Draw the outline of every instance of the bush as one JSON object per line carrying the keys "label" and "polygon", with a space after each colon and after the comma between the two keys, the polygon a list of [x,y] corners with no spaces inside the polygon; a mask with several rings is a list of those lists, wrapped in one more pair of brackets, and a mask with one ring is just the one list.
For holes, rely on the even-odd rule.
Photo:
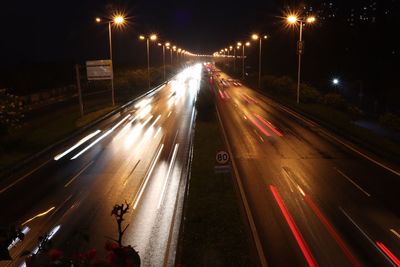
{"label": "bush", "polygon": [[397,131],[400,131],[400,117],[397,115],[389,112],[384,114],[379,117],[379,122],[384,126],[393,129]]}
{"label": "bush", "polygon": [[[320,92],[317,89],[310,85],[306,84],[301,84],[300,89],[300,101],[303,103],[315,103],[319,100],[320,96]],[[297,89],[296,87],[292,87],[293,91],[296,91]],[[295,95],[298,93],[296,92],[293,94]]]}
{"label": "bush", "polygon": [[356,106],[349,106],[347,109],[347,111],[350,116],[352,120],[356,120],[360,119],[363,115],[363,111],[359,108]]}
{"label": "bush", "polygon": [[295,82],[288,76],[282,76],[278,77],[269,75],[265,76],[263,76],[261,82],[262,88],[263,88],[269,93],[281,95],[289,95],[291,91],[291,89],[295,84]]}
{"label": "bush", "polygon": [[346,100],[339,94],[337,93],[328,93],[320,98],[320,102],[324,104],[340,110],[345,110],[347,106]]}

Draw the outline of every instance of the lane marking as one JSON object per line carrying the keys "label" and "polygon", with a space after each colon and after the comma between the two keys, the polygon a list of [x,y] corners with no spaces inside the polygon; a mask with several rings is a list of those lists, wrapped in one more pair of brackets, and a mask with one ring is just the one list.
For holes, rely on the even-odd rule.
{"label": "lane marking", "polygon": [[227,149],[232,160],[232,165],[234,173],[234,177],[235,177],[245,211],[246,215],[251,231],[252,236],[257,252],[261,267],[266,267],[268,266],[260,239],[250,207],[244,189],[235,160],[234,159],[232,149],[229,142],[219,111],[218,106],[216,106],[216,111],[219,123],[220,124],[224,139]]}
{"label": "lane marking", "polygon": [[391,232],[397,237],[400,239],[400,234],[396,231],[394,229],[390,229],[390,233]]}
{"label": "lane marking", "polygon": [[283,110],[295,117],[310,125],[314,127],[319,127],[319,128],[324,134],[338,142],[359,155],[372,162],[390,172],[398,176],[400,176],[400,171],[395,170],[376,160],[367,155],[350,145],[342,141],[329,133],[320,126],[319,125],[309,121],[293,112],[279,105],[278,107]]}
{"label": "lane marking", "polygon": [[0,194],[4,193],[6,191],[12,187],[16,184],[20,182],[38,170],[46,164],[50,162],[53,159],[50,159],[48,160],[37,167],[21,177],[13,182],[11,184],[0,190]]}
{"label": "lane marking", "polygon": [[140,186],[139,193],[136,195],[131,204],[134,203],[133,208],[135,210],[140,200],[148,182],[149,178],[151,175],[157,162],[162,151],[164,146],[164,144],[162,144],[156,156],[154,161],[152,163],[148,173],[147,174],[144,180],[144,183]]}
{"label": "lane marking", "polygon": [[379,247],[391,260],[397,267],[400,267],[400,261],[386,246],[382,243],[377,241],[376,243]]}
{"label": "lane marking", "polygon": [[71,179],[71,180],[64,185],[65,189],[67,187],[76,179],[91,165],[95,162],[93,161],[90,162],[85,166],[72,178]]}
{"label": "lane marking", "polygon": [[366,195],[369,197],[371,196],[371,195],[355,182],[349,177],[341,171],[335,167],[334,168],[335,170],[350,182],[361,191]]}
{"label": "lane marking", "polygon": [[317,262],[312,254],[310,249],[304,239],[301,233],[298,228],[289,212],[283,202],[275,186],[271,185],[270,184],[270,189],[280,209],[290,228],[290,229],[294,236],[309,266],[314,267],[318,266]]}
{"label": "lane marking", "polygon": [[354,221],[350,215],[348,215],[346,211],[341,207],[339,207],[339,209],[347,218],[361,233],[368,241],[368,242],[374,246],[377,250],[387,261],[393,265],[392,261],[391,260],[375,243],[363,229]]}
{"label": "lane marking", "polygon": [[122,185],[125,186],[126,186],[126,184],[129,178],[132,174],[140,162],[142,160],[138,160],[137,162],[132,169],[125,180],[124,184]]}
{"label": "lane marking", "polygon": [[283,135],[275,128],[274,127],[272,124],[265,120],[260,116],[256,114],[254,114],[262,123],[268,127],[276,134],[280,137],[283,137]]}
{"label": "lane marking", "polygon": [[259,137],[262,142],[264,142],[264,140],[261,135],[259,135],[256,129],[253,129],[254,133]]}
{"label": "lane marking", "polygon": [[171,171],[173,166],[175,162],[176,156],[179,146],[179,144],[177,143],[174,148],[170,164],[169,165],[167,173],[163,187],[161,196],[160,197],[158,204],[158,208],[156,209],[159,209],[164,198],[166,189],[167,182],[168,182]]}
{"label": "lane marking", "polygon": [[353,266],[361,267],[362,266],[355,257],[352,253],[348,247],[336,231],[335,229],[329,222],[314,202],[309,195],[305,195],[304,198],[306,202],[311,208],[325,227],[331,236],[336,242],[337,244],[347,257]]}
{"label": "lane marking", "polygon": [[42,217],[46,215],[50,212],[56,208],[54,206],[45,211],[36,215],[31,218],[27,220],[21,224],[22,226],[28,223],[37,218]]}

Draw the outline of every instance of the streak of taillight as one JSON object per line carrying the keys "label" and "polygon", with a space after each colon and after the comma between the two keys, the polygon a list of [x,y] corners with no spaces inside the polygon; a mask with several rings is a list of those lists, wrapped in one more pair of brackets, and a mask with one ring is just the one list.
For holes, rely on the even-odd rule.
{"label": "streak of taillight", "polygon": [[226,97],[229,99],[231,98],[227,91],[224,91]]}
{"label": "streak of taillight", "polygon": [[322,213],[313,201],[310,196],[306,195],[304,197],[306,201],[325,227],[335,241],[342,250],[349,260],[353,266],[362,266],[351,252],[344,242],[335,230],[334,228],[324,216]]}
{"label": "streak of taillight", "polygon": [[318,265],[310,250],[298,228],[295,223],[292,217],[288,211],[281,198],[278,191],[277,190],[274,186],[270,185],[270,189],[275,199],[278,204],[280,209],[286,220],[299,246],[305,258],[309,265],[310,266],[318,266]]}
{"label": "streak of taillight", "polygon": [[222,93],[220,89],[219,92],[221,99],[225,99],[225,97],[223,93]]}
{"label": "streak of taillight", "polygon": [[256,121],[253,117],[249,116],[247,116],[250,121],[265,135],[268,137],[272,136]]}
{"label": "streak of taillight", "polygon": [[256,114],[254,114],[261,122],[269,128],[276,134],[281,137],[283,136],[280,132],[273,127],[272,124],[265,120],[260,116]]}
{"label": "streak of taillight", "polygon": [[400,260],[387,248],[384,244],[380,242],[376,242],[377,246],[384,252],[397,267],[400,267]]}

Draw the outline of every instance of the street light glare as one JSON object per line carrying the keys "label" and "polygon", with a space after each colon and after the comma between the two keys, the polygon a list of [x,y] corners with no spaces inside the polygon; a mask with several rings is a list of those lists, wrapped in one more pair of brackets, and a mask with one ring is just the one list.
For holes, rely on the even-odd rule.
{"label": "street light glare", "polygon": [[245,46],[246,44],[246,46],[250,46],[250,42],[246,42]]}
{"label": "street light glare", "polygon": [[125,21],[124,17],[120,15],[116,15],[113,19],[114,23],[118,25],[123,24]]}
{"label": "street light glare", "polygon": [[338,78],[334,78],[332,81],[334,85],[338,85],[339,83],[339,79]]}
{"label": "street light glare", "polygon": [[145,36],[141,35],[139,37],[140,40],[144,40],[145,38]]}
{"label": "street light glare", "polygon": [[155,34],[151,34],[150,36],[150,40],[154,41],[157,40],[157,35]]}
{"label": "street light glare", "polygon": [[291,24],[297,23],[298,19],[299,18],[295,15],[290,15],[287,17],[287,21]]}
{"label": "street light glare", "polygon": [[259,38],[260,37],[256,34],[252,34],[252,39],[254,40],[258,40]]}
{"label": "street light glare", "polygon": [[168,42],[166,42],[165,45],[166,47],[170,47],[170,43]]}
{"label": "street light glare", "polygon": [[317,19],[313,16],[307,18],[307,23],[314,23],[316,20]]}
{"label": "street light glare", "polygon": [[97,17],[95,19],[97,23],[100,23],[101,22],[101,18]]}
{"label": "street light glare", "polygon": [[238,46],[240,47],[242,44],[241,42],[238,42],[237,45]]}

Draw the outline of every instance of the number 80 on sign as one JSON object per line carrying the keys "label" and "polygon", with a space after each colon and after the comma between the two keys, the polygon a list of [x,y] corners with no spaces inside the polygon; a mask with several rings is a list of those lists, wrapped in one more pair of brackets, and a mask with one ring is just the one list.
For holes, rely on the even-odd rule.
{"label": "number 80 on sign", "polygon": [[224,164],[228,163],[229,159],[229,154],[225,151],[220,151],[216,153],[216,160],[218,164]]}

